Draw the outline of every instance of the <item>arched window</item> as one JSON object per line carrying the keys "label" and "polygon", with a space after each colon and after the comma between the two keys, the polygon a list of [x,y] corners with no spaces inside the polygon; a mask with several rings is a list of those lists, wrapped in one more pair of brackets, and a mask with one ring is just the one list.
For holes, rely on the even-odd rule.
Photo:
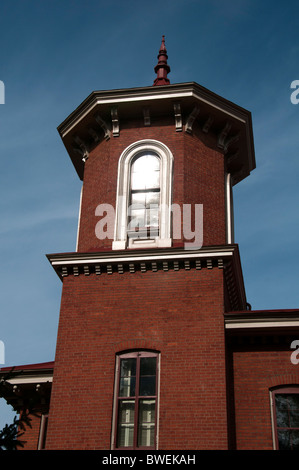
{"label": "arched window", "polygon": [[170,247],[172,242],[171,235],[171,211],[172,169],[173,157],[169,149],[160,142],[152,140],[143,140],[130,145],[122,154],[119,161],[116,209],[116,218],[113,249],[118,249],[148,247]]}
{"label": "arched window", "polygon": [[133,238],[146,239],[152,237],[157,237],[159,234],[159,219],[160,197],[160,158],[155,154],[151,152],[143,152],[134,159],[131,166],[129,207],[128,216],[128,236]]}
{"label": "arched window", "polygon": [[299,450],[299,385],[295,386],[286,386],[272,390],[271,395],[272,411],[274,438],[274,447],[278,450]]}
{"label": "arched window", "polygon": [[112,448],[147,449],[155,449],[157,446],[157,439],[158,413],[157,413],[159,369],[159,353],[151,351],[132,351],[117,355],[116,362],[116,378],[115,382],[116,386],[115,392],[113,438]]}

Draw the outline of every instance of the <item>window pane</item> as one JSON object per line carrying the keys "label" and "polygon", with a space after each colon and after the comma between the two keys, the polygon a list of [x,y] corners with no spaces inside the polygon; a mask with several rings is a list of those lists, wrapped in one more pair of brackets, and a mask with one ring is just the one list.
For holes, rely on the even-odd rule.
{"label": "window pane", "polygon": [[143,210],[139,209],[136,209],[132,206],[130,209],[130,215],[128,227],[129,231],[137,231],[142,228],[151,227],[158,227],[159,223],[159,209],[157,208],[147,209]]}
{"label": "window pane", "polygon": [[134,205],[138,205],[142,206],[139,208],[145,208],[146,204],[146,193],[144,192],[135,192],[137,193],[132,193],[131,200],[131,205],[134,209]]}
{"label": "window pane", "polygon": [[140,387],[139,396],[151,396],[156,394],[156,357],[145,357],[140,359]]}
{"label": "window pane", "polygon": [[278,431],[278,438],[279,450],[289,450],[290,448],[290,435],[289,431]]}
{"label": "window pane", "polygon": [[118,434],[117,447],[129,447],[133,446],[134,432],[134,424],[135,404],[134,400],[124,400],[119,402],[118,425]]}
{"label": "window pane", "polygon": [[120,377],[119,396],[135,396],[136,374],[136,358],[131,358],[129,359],[122,359],[121,362],[120,373]]}
{"label": "window pane", "polygon": [[140,400],[139,405],[139,415],[138,438],[138,446],[154,446],[155,428],[155,407],[156,403],[155,400]]}
{"label": "window pane", "polygon": [[159,188],[160,184],[160,173],[159,171],[155,171],[153,172],[149,172],[147,175],[145,185],[146,189],[154,189]]}
{"label": "window pane", "polygon": [[146,160],[147,160],[146,166],[147,164],[147,170],[150,171],[159,171],[160,167],[160,161],[158,157],[153,154],[149,155],[148,155]]}
{"label": "window pane", "polygon": [[145,375],[156,375],[156,357],[144,357],[140,359],[140,375],[144,376]]}
{"label": "window pane", "polygon": [[135,396],[136,377],[124,377],[120,379],[119,394],[120,397],[128,397]]}
{"label": "window pane", "polygon": [[142,396],[152,396],[156,394],[156,377],[154,376],[146,376],[144,377],[140,377],[140,390],[139,395]]}
{"label": "window pane", "polygon": [[278,433],[279,450],[299,450],[299,431],[295,430],[279,430]]}
{"label": "window pane", "polygon": [[159,170],[160,162],[159,158],[155,155],[150,153],[146,154],[143,154],[136,158],[132,165],[132,172],[142,172],[146,170],[146,171],[151,172]]}
{"label": "window pane", "polygon": [[287,395],[285,394],[277,394],[276,393],[275,398],[276,409],[283,410],[289,409],[288,408],[288,404]]}
{"label": "window pane", "polygon": [[289,408],[292,410],[299,410],[299,394],[288,394],[287,397]]}
{"label": "window pane", "polygon": [[131,176],[131,189],[134,190],[145,190],[146,188],[146,174],[138,173],[132,173]]}
{"label": "window pane", "polygon": [[153,188],[158,188],[160,184],[159,158],[153,155],[148,154],[140,156],[136,159],[132,165],[131,170],[131,190],[138,190]]}
{"label": "window pane", "polygon": [[[150,192],[146,193],[146,208],[152,208],[152,209],[156,208],[156,210],[159,206],[160,200],[160,194],[157,190],[157,192]],[[154,207],[151,207],[152,206]]]}
{"label": "window pane", "polygon": [[139,423],[144,423],[142,424],[149,423],[155,423],[155,406],[156,402],[155,399],[141,399],[139,403]]}
{"label": "window pane", "polygon": [[296,428],[298,427],[299,429],[299,411],[297,410],[291,410],[290,413],[290,427]]}
{"label": "window pane", "polygon": [[299,450],[299,432],[298,430],[294,430],[292,431],[291,432],[291,446],[292,450]]}
{"label": "window pane", "polygon": [[127,359],[123,359],[121,360],[121,364],[120,373],[121,377],[136,376],[136,358],[131,358]]}
{"label": "window pane", "polygon": [[141,210],[142,209],[136,209],[136,210],[132,208],[131,207],[130,214],[129,230],[136,230],[134,229],[142,228],[146,226],[146,213],[145,209]]}
{"label": "window pane", "polygon": [[285,394],[276,394],[275,398],[276,410],[277,426],[280,427],[289,427],[289,419],[288,402],[287,395]]}
{"label": "window pane", "polygon": [[147,226],[152,227],[158,227],[159,225],[159,210],[151,209],[152,210],[147,210],[146,214],[147,218]]}

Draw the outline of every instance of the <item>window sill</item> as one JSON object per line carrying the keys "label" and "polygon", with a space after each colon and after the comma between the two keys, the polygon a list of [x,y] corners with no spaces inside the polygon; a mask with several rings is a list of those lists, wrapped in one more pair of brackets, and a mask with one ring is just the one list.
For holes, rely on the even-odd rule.
{"label": "window sill", "polygon": [[172,246],[172,240],[171,238],[161,239],[158,238],[154,239],[147,239],[129,238],[128,242],[124,240],[122,241],[113,241],[112,245],[112,249],[115,250],[135,249],[148,248],[168,248]]}

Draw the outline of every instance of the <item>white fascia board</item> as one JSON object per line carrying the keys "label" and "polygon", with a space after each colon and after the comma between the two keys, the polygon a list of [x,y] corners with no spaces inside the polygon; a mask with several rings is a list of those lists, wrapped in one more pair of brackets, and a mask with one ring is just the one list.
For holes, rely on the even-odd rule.
{"label": "white fascia board", "polygon": [[299,319],[297,320],[283,320],[279,319],[275,320],[272,319],[268,321],[263,320],[259,321],[239,321],[231,322],[229,323],[225,322],[225,328],[228,329],[251,329],[268,328],[295,327],[299,327]]}
{"label": "white fascia board", "polygon": [[51,376],[43,376],[37,377],[39,376],[36,376],[32,377],[18,377],[7,380],[7,382],[13,385],[18,384],[32,384],[36,383],[37,384],[51,382],[53,381],[53,377]]}
{"label": "white fascia board", "polygon": [[95,103],[101,105],[104,104],[108,104],[123,103],[135,101],[143,101],[144,99],[149,100],[165,99],[182,98],[190,96],[194,96],[192,91],[180,92],[173,92],[169,91],[168,93],[162,94],[147,94],[149,95],[143,94],[137,95],[135,96],[129,95],[119,98],[120,97],[115,98],[99,99]]}

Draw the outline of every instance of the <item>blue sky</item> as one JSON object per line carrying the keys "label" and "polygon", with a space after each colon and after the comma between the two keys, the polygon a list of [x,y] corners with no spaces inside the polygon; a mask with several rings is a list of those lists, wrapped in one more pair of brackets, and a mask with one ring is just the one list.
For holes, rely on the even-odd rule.
{"label": "blue sky", "polygon": [[[254,309],[299,308],[298,276],[299,188],[299,106],[291,103],[291,81],[299,79],[299,44],[298,21],[299,5],[297,1],[217,0],[155,0],[147,1],[57,0],[2,0],[0,6],[0,79],[5,85],[5,104],[0,104],[0,190],[0,287],[0,339],[5,345],[5,366],[54,360],[60,306],[61,284],[45,255],[51,253],[75,251],[79,200],[81,184],[58,135],[57,127],[92,91],[152,85],[161,36],[165,35],[171,73],[169,77],[172,83],[194,81],[252,112],[257,167],[249,177],[234,188],[235,222],[236,241],[239,245],[248,300]],[[10,410],[0,401],[0,429],[10,417]]]}

